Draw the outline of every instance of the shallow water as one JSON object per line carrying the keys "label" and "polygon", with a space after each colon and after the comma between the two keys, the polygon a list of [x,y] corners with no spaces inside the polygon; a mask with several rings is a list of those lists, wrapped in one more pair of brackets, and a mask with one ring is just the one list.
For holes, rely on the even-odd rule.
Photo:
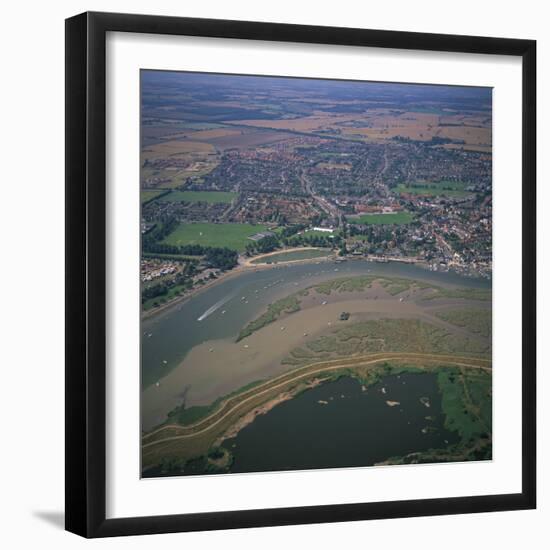
{"label": "shallow water", "polygon": [[189,300],[141,323],[141,377],[143,390],[159,381],[178,365],[192,348],[206,341],[227,338],[235,338],[244,325],[263,311],[267,305],[283,296],[325,280],[351,275],[372,274],[420,279],[438,284],[490,288],[491,282],[486,280],[464,277],[451,272],[446,273],[432,272],[418,266],[392,263],[382,264],[358,260],[337,264],[325,261],[273,267],[268,269],[248,270],[237,276],[229,278],[194,296]]}

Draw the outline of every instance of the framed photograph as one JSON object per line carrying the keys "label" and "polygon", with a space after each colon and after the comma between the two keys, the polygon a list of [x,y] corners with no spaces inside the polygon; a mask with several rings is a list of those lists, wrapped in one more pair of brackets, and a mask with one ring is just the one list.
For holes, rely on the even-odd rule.
{"label": "framed photograph", "polygon": [[66,529],[85,537],[98,537],[524,509],[535,508],[535,181],[536,43],[526,40],[85,12],[66,21]]}

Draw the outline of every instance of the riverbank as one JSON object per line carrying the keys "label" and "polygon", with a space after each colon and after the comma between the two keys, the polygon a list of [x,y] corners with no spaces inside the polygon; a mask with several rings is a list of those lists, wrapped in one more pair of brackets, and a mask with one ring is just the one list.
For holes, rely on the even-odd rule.
{"label": "riverbank", "polygon": [[328,261],[332,261],[333,257],[331,255],[293,260],[283,261],[275,263],[265,263],[255,264],[251,262],[279,254],[311,250],[320,250],[319,248],[313,247],[296,247],[277,251],[249,258],[240,257],[238,265],[229,271],[225,272],[216,278],[192,289],[184,294],[175,298],[164,304],[141,313],[141,321],[153,318],[160,314],[169,310],[177,305],[182,305],[190,299],[215,286],[247,271],[270,269],[287,265],[304,264],[315,262]]}
{"label": "riverbank", "polygon": [[[341,257],[331,254],[309,258],[282,261],[270,263],[251,263],[262,259],[284,254],[304,252],[316,250],[322,250],[318,247],[294,247],[279,250],[249,258],[239,256],[239,264],[235,267],[214,279],[192,289],[184,294],[173,299],[155,308],[142,312],[141,319],[143,321],[155,318],[173,309],[177,306],[181,306],[192,298],[225,282],[246,273],[310,264],[323,264],[333,262],[340,264],[349,264],[353,266],[362,263],[379,266],[400,266],[418,269],[427,274],[430,279],[432,274],[444,274],[455,275],[465,279],[474,280],[476,278],[454,270],[436,271],[427,262],[418,260],[413,262],[406,258],[383,258],[375,256],[351,256]],[[439,283],[445,285],[444,281]]]}

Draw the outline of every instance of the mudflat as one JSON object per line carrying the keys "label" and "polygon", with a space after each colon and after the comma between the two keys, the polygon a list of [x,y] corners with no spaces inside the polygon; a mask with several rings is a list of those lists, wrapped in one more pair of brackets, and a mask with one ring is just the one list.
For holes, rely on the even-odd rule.
{"label": "mudflat", "polygon": [[[329,296],[311,290],[301,297],[300,310],[292,313],[284,313],[277,319],[238,342],[235,337],[220,339],[208,340],[192,348],[181,363],[156,384],[149,387],[142,393],[142,429],[148,430],[164,421],[168,413],[177,406],[181,405],[184,398],[186,406],[208,405],[217,399],[252,382],[268,379],[294,367],[283,362],[292,350],[307,344],[342,327],[361,321],[383,319],[419,319],[455,333],[463,333],[464,329],[451,324],[438,317],[436,313],[442,308],[471,303],[467,300],[444,299],[423,300],[427,290],[407,290],[392,297],[380,283],[374,282],[371,287],[361,291],[347,292],[332,292]],[[339,320],[343,311],[350,313],[349,320]],[[243,327],[235,327],[236,334]]]}

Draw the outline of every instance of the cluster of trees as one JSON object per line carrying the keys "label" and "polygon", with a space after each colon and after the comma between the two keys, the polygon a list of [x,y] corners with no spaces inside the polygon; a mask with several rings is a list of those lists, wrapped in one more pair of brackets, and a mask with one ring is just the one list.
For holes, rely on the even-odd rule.
{"label": "cluster of trees", "polygon": [[164,283],[159,283],[142,289],[141,294],[141,302],[143,303],[150,299],[165,295],[168,293],[168,286]]}
{"label": "cluster of trees", "polygon": [[251,256],[257,254],[262,254],[271,252],[275,250],[281,246],[281,240],[276,236],[266,236],[258,241],[247,243],[245,249],[246,255]]}
{"label": "cluster of trees", "polygon": [[208,248],[201,245],[195,244],[182,245],[180,246],[163,243],[153,243],[148,245],[144,251],[147,252],[161,254],[186,255],[193,256],[203,256]]}
{"label": "cluster of trees", "polygon": [[306,233],[289,238],[287,244],[293,246],[302,246],[325,247],[332,248],[340,246],[342,240],[340,236],[331,234],[332,235],[310,232],[310,233]]}
{"label": "cluster of trees", "polygon": [[148,286],[142,288],[141,293],[141,301],[143,303],[150,299],[165,296],[172,287],[180,285],[189,288],[192,284],[191,279],[196,272],[196,266],[192,263],[187,263],[184,269],[176,274],[173,278]]}
{"label": "cluster of trees", "polygon": [[268,253],[284,246],[292,246],[296,247],[303,246],[321,247],[328,248],[337,248],[343,241],[339,235],[333,235],[323,234],[315,232],[305,233],[298,235],[297,233],[304,230],[308,225],[303,224],[297,224],[292,226],[286,227],[280,231],[278,235],[270,236],[265,237],[258,241],[248,243],[245,248],[245,253],[249,256]]}
{"label": "cluster of trees", "polygon": [[234,250],[224,247],[211,247],[195,244],[191,244],[179,246],[162,243],[151,243],[144,251],[154,254],[169,254],[177,256],[203,256],[206,263],[211,267],[223,270],[228,270],[238,264],[238,253]]}
{"label": "cluster of trees", "polygon": [[303,230],[308,226],[304,224],[297,224],[295,225],[289,226],[284,228],[280,231],[280,235],[282,238],[286,238],[290,237]]}
{"label": "cluster of trees", "polygon": [[213,247],[203,247],[205,250],[204,254],[205,260],[210,267],[216,268],[224,271],[231,269],[237,265],[238,261],[238,252],[234,250],[225,247],[221,248]]}
{"label": "cluster of trees", "polygon": [[142,249],[146,252],[155,252],[149,248],[156,244],[170,234],[177,227],[178,223],[176,219],[171,217],[164,220],[159,221],[151,231],[142,237]]}

